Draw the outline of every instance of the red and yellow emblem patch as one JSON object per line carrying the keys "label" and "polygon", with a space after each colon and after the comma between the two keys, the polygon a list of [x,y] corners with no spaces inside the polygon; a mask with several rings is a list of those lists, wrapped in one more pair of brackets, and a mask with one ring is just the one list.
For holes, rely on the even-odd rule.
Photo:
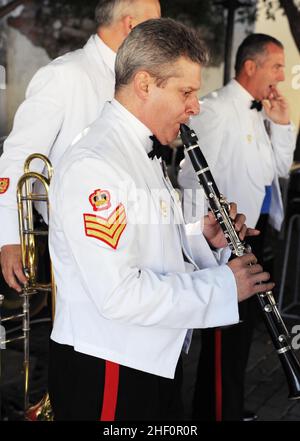
{"label": "red and yellow emblem patch", "polygon": [[85,232],[86,236],[95,238],[105,243],[114,249],[118,247],[119,240],[126,226],[127,222],[125,210],[123,204],[119,204],[115,210],[111,214],[108,218],[105,218],[97,215],[89,214],[84,214],[84,220]]}
{"label": "red and yellow emblem patch", "polygon": [[97,189],[89,196],[89,200],[92,206],[94,211],[100,211],[105,210],[111,207],[110,198],[110,193],[106,190]]}
{"label": "red and yellow emblem patch", "polygon": [[4,194],[7,190],[9,186],[9,178],[0,178],[0,194]]}

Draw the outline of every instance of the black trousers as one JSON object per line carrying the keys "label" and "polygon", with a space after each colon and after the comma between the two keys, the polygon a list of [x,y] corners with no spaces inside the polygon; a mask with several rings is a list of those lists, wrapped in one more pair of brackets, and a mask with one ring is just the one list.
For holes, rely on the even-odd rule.
{"label": "black trousers", "polygon": [[[220,329],[212,328],[201,331],[202,345],[199,359],[193,404],[193,419],[197,421],[241,421],[243,416],[245,375],[252,339],[255,322],[261,314],[256,296],[239,303],[240,324]],[[258,237],[246,238],[259,262],[263,264],[263,249],[265,232],[269,215],[261,215],[256,227],[262,232]]]}
{"label": "black trousers", "polygon": [[183,409],[181,397],[182,369],[181,359],[179,359],[174,379],[169,379],[119,365],[94,357],[77,352],[71,346],[63,345],[50,341],[49,388],[50,399],[54,412],[55,420],[60,421],[98,421],[146,421],[167,420],[174,421],[183,419]]}

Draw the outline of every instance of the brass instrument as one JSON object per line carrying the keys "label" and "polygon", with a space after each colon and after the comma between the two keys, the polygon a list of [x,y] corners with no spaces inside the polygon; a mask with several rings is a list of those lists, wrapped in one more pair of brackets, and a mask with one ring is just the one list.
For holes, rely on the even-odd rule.
{"label": "brass instrument", "polygon": [[[23,268],[24,272],[28,279],[28,284],[24,288],[28,290],[29,294],[33,294],[37,291],[47,292],[51,292],[52,298],[52,319],[54,318],[54,314],[56,289],[53,274],[52,265],[50,265],[50,283],[40,283],[37,279],[37,240],[38,236],[48,236],[48,230],[37,230],[34,225],[34,216],[33,212],[34,202],[38,203],[42,202],[46,204],[46,217],[49,218],[49,202],[48,198],[50,181],[53,174],[53,168],[50,161],[45,155],[39,154],[32,154],[26,160],[24,166],[24,175],[19,179],[17,187],[17,196],[20,236]],[[31,162],[36,159],[40,160],[45,164],[46,176],[30,170]],[[43,194],[34,193],[33,185],[36,181],[40,183],[45,193]]]}
{"label": "brass instrument", "polygon": [[[180,131],[183,144],[189,156],[194,169],[198,177],[199,182],[203,189],[211,209],[220,225],[230,248],[233,254],[237,256],[241,256],[250,251],[250,248],[243,242],[239,238],[229,214],[229,205],[226,199],[221,195],[212,175],[209,167],[199,145],[197,136],[194,131],[184,124],[180,124]],[[266,326],[282,365],[287,381],[289,388],[289,399],[300,399],[300,364],[292,347],[290,335],[277,307],[272,291],[256,294],[260,306],[262,310]]]}
{"label": "brass instrument", "polygon": [[[37,242],[39,237],[48,235],[48,231],[36,228],[34,224],[34,203],[41,203],[46,204],[46,210],[47,220],[49,217],[49,204],[48,197],[50,180],[53,174],[53,169],[51,164],[47,157],[41,154],[32,154],[26,160],[24,166],[24,173],[19,180],[17,186],[17,197],[21,251],[23,269],[28,281],[23,287],[23,291],[21,295],[23,303],[23,313],[9,317],[2,318],[2,323],[17,318],[22,318],[23,322],[21,335],[11,340],[2,341],[2,345],[19,339],[24,341],[24,411],[25,419],[30,420],[49,420],[53,419],[48,394],[43,398],[41,402],[29,409],[29,360],[30,307],[30,300],[31,296],[36,295],[40,292],[51,293],[52,297],[52,320],[54,315],[56,289],[53,274],[51,263],[50,264],[50,279],[49,283],[45,283],[38,280],[38,244]],[[45,175],[29,170],[33,160],[41,160],[44,164]],[[43,194],[35,193],[34,186],[37,182],[42,189]]]}

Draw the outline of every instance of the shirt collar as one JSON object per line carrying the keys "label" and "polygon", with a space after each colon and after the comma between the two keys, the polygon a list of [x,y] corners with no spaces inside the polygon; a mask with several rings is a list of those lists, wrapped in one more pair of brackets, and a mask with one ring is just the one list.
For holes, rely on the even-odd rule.
{"label": "shirt collar", "polygon": [[99,36],[100,35],[96,34],[94,36],[94,41],[96,45],[97,49],[100,53],[102,58],[114,74],[115,71],[115,64],[116,54],[112,49],[107,46]]}
{"label": "shirt collar", "polygon": [[118,101],[114,98],[111,102],[111,104],[115,110],[117,110],[120,115],[126,120],[126,124],[129,124],[134,131],[135,134],[139,139],[148,154],[152,149],[153,142],[149,137],[153,134],[148,127],[147,127],[138,119],[130,112]]}
{"label": "shirt collar", "polygon": [[232,79],[230,83],[231,85],[235,90],[236,94],[240,101],[245,102],[245,103],[249,108],[249,105],[254,98],[237,80],[233,79]]}

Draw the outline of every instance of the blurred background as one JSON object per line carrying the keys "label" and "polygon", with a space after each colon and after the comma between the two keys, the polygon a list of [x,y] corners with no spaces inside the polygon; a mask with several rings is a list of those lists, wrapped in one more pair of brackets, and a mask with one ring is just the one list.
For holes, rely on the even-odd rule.
{"label": "blurred background", "polygon": [[[274,36],[284,43],[286,55],[286,82],[280,87],[288,99],[292,109],[292,117],[296,127],[299,127],[300,115],[300,0],[161,0],[162,16],[170,16],[195,26],[200,30],[204,41],[210,50],[211,58],[210,66],[204,70],[201,96],[223,85],[224,80],[229,80],[233,73],[233,65],[236,49],[246,35],[253,32],[264,32]],[[81,47],[95,28],[93,17],[94,10],[97,0],[91,0],[84,2],[77,0],[0,0],[0,65],[5,68],[6,78],[0,82],[0,137],[6,135],[10,129],[17,106],[22,102],[27,84],[37,69],[56,57],[69,51]],[[296,155],[300,160],[299,141]]]}

